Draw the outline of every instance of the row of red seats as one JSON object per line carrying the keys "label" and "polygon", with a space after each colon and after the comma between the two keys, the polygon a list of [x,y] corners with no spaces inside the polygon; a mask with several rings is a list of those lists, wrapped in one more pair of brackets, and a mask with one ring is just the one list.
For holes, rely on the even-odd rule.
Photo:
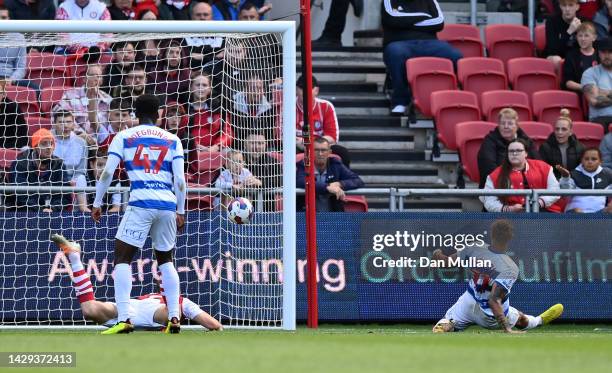
{"label": "row of red seats", "polygon": [[[527,94],[519,91],[496,90],[483,93],[479,104],[477,96],[474,92],[454,90],[433,91],[430,96],[431,108],[439,140],[449,149],[456,150],[457,146],[455,134],[457,123],[468,121],[479,121],[483,119],[490,122],[497,122],[499,110],[509,107],[517,111],[520,125],[530,121],[536,120],[550,126],[554,123],[559,116],[561,109],[569,109],[572,120],[580,122],[584,120],[580,99],[576,93],[567,91],[555,90],[546,90],[533,93],[531,104]],[[602,125],[596,124],[601,129]]]}
{"label": "row of red seats", "polygon": [[[481,121],[459,122],[456,127],[456,141],[463,168],[467,176],[473,181],[479,183],[480,177],[477,160],[478,153],[485,136],[497,127],[496,123]],[[603,128],[600,124],[585,122],[574,122],[573,130],[580,141],[587,147],[598,146],[603,136]],[[552,131],[552,126],[546,123],[532,122],[521,122],[521,128],[540,146]],[[609,132],[612,132],[612,123],[609,127]]]}
{"label": "row of red seats", "polygon": [[437,34],[438,39],[446,41],[462,52],[464,57],[480,57],[484,56],[484,47],[486,46],[487,56],[499,59],[505,62],[513,58],[534,56],[534,49],[539,52],[543,51],[546,45],[545,26],[541,24],[535,28],[535,42],[531,40],[530,33],[528,27],[520,25],[506,24],[501,24],[489,25],[484,28],[484,34],[486,45],[482,42],[480,29],[476,26],[460,24],[445,24],[444,29]]}
{"label": "row of red seats", "polygon": [[525,92],[530,100],[533,93],[544,90],[559,90],[559,80],[552,62],[542,58],[529,57],[515,58],[509,61],[506,68],[500,60],[492,58],[476,57],[459,59],[456,76],[451,60],[435,57],[419,57],[406,60],[406,69],[408,81],[411,87],[414,103],[422,114],[429,117],[433,115],[431,109],[430,96],[431,92],[442,90],[457,90],[460,83],[463,90],[474,92],[479,101],[483,93],[492,90],[506,90],[511,86],[514,91]]}
{"label": "row of red seats", "polygon": [[42,88],[40,95],[40,103],[35,90],[27,87],[17,86],[6,86],[6,94],[8,98],[17,103],[20,109],[25,115],[44,116],[49,116],[52,108],[56,104],[60,101],[65,91],[71,87],[58,86]]}
{"label": "row of red seats", "polygon": [[[83,59],[76,56],[67,56],[50,53],[31,52],[27,56],[26,79],[36,82],[41,88],[52,87],[64,87],[81,86],[83,83],[83,77],[87,68],[87,64]],[[110,64],[113,55],[102,53],[98,62],[102,65]]]}

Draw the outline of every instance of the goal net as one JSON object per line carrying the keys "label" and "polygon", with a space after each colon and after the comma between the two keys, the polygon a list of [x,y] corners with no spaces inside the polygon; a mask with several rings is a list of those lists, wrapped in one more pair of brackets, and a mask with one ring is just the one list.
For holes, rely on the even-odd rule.
{"label": "goal net", "polygon": [[[133,105],[139,94],[156,94],[161,104],[157,126],[177,135],[183,144],[188,191],[185,231],[179,233],[174,257],[183,294],[226,326],[295,329],[295,42],[293,22],[31,22],[13,21],[0,23],[0,55],[14,62],[13,73],[0,80],[0,170],[2,179],[0,249],[0,327],[30,327],[94,325],[83,318],[75,292],[69,260],[48,240],[51,234],[60,233],[83,246],[82,262],[92,282],[96,300],[113,301],[113,253],[117,228],[128,203],[131,186],[122,163],[104,200],[102,221],[96,225],[90,217],[96,182],[107,160],[110,143],[118,131],[138,125]],[[133,281],[132,298],[157,291],[159,276],[150,238],[132,263]],[[249,198],[255,211],[250,223],[239,225],[227,219],[226,203],[237,197]],[[152,154],[144,166],[152,172],[172,172]],[[134,235],[147,234],[138,227],[132,227]]]}

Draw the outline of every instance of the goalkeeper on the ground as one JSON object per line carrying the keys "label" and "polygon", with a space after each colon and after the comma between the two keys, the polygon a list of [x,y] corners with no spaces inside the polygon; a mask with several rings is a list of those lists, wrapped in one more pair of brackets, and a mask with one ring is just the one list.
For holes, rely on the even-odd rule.
{"label": "goalkeeper on the ground", "polygon": [[[84,318],[104,326],[111,327],[117,323],[118,312],[115,303],[95,300],[93,286],[81,260],[81,249],[78,243],[70,241],[58,234],[54,234],[51,239],[64,253],[70,263],[73,275],[73,283],[76,295],[80,303],[80,307]],[[135,329],[142,329],[161,330],[165,328],[168,318],[168,311],[162,289],[160,293],[154,293],[141,296],[135,299],[130,299],[129,310],[130,319]],[[185,297],[181,297],[179,302],[182,316],[210,330],[222,330],[221,324],[192,301]]]}

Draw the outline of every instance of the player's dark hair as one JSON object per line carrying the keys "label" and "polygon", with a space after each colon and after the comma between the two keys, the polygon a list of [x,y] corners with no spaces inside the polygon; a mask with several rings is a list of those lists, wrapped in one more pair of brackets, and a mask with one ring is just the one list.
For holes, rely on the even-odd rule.
{"label": "player's dark hair", "polygon": [[501,219],[493,222],[491,226],[491,240],[495,242],[500,244],[505,245],[513,238],[513,234],[514,228],[512,222],[506,219]]}
{"label": "player's dark hair", "polygon": [[139,120],[140,124],[146,123],[150,123],[154,124],[157,120],[159,116],[159,112],[160,102],[156,96],[148,94],[144,94],[136,98],[134,103],[135,113],[136,116]]}

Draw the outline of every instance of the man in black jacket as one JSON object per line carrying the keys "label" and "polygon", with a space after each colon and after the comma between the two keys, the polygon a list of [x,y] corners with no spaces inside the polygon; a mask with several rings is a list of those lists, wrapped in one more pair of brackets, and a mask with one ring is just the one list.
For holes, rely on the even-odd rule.
{"label": "man in black jacket", "polygon": [[28,145],[28,128],[24,116],[17,103],[14,102],[6,97],[6,82],[0,79],[0,148],[21,148]]}
{"label": "man in black jacket", "polygon": [[391,78],[393,90],[391,99],[392,115],[402,115],[411,100],[411,94],[408,86],[405,65],[407,59],[415,57],[439,57],[451,59],[455,65],[458,59],[462,58],[461,53],[446,42],[438,40],[436,34],[444,28],[444,17],[437,0],[383,0],[381,9],[383,32],[384,61]]}
{"label": "man in black jacket", "polygon": [[[344,211],[344,207],[345,191],[361,188],[364,184],[360,177],[345,166],[339,158],[331,157],[331,145],[329,141],[322,137],[317,137],[314,142],[314,152],[316,195],[316,208],[317,212]],[[297,163],[297,181],[296,186],[299,188],[305,188],[306,173],[304,160]],[[297,199],[297,210],[302,211],[305,209],[304,198],[302,197]]]}

